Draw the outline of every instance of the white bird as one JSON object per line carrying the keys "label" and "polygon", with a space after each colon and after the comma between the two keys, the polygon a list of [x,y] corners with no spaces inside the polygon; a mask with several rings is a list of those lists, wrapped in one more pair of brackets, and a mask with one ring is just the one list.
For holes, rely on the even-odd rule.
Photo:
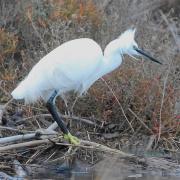
{"label": "white bird", "polygon": [[83,94],[94,82],[104,75],[112,71],[117,68],[121,65],[122,61],[123,54],[127,54],[131,56],[138,55],[142,55],[157,63],[161,64],[161,63],[140,49],[134,39],[135,33],[135,29],[129,29],[122,34],[116,39],[110,42],[106,47],[103,54],[103,52],[101,48],[94,40],[86,38],[82,38],[69,41],[64,43],[52,51],[40,60],[32,69],[24,80],[15,88],[11,94],[15,100],[24,99],[26,103],[33,103],[42,98],[46,103],[48,109],[51,114],[61,129],[64,134],[65,139],[69,140],[70,142],[75,144],[79,143],[78,139],[71,135],[61,118],[58,114],[55,107],[55,99],[59,94],[62,98],[65,93],[72,90],[78,93],[79,96]]}

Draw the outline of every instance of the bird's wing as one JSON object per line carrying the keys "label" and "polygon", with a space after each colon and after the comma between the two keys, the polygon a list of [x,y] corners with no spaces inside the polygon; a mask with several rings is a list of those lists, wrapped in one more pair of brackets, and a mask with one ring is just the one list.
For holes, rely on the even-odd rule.
{"label": "bird's wing", "polygon": [[77,40],[70,41],[60,46],[51,52],[51,53],[44,57],[44,62],[46,62],[48,67],[47,67],[53,74],[52,76],[60,80],[65,83],[76,82],[74,83],[79,82],[83,80],[86,80],[87,78],[95,73],[102,60],[103,54],[101,49],[99,45],[94,41],[90,39],[75,39]]}

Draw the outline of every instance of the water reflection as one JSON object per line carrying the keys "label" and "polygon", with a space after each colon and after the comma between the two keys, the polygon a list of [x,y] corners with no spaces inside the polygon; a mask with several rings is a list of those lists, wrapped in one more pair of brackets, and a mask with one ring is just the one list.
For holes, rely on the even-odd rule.
{"label": "water reflection", "polygon": [[154,168],[152,169],[148,167],[144,167],[141,165],[133,163],[128,162],[125,160],[119,158],[113,157],[108,157],[95,165],[95,180],[138,180],[179,180],[180,178],[180,168],[175,170],[171,170],[169,169],[165,170],[160,168]]}
{"label": "water reflection", "polygon": [[32,177],[34,180],[34,178],[43,179],[55,179],[76,180],[179,180],[180,178],[180,168],[163,170],[165,169],[162,168],[157,166],[157,168],[145,167],[142,164],[140,165],[133,162],[128,161],[124,159],[112,156],[111,157],[107,157],[103,160],[93,166],[91,166],[76,159],[71,167],[69,166],[65,163],[61,165],[53,166],[54,167],[49,166],[48,170],[42,174],[36,174],[36,177]]}

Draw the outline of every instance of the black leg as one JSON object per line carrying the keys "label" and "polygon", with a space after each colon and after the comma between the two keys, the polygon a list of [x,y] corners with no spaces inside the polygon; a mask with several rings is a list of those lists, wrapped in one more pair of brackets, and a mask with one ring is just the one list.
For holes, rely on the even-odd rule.
{"label": "black leg", "polygon": [[55,121],[56,121],[58,125],[61,129],[64,134],[68,134],[69,132],[65,124],[61,118],[60,117],[58,113],[56,108],[55,103],[54,101],[57,94],[57,91],[54,91],[54,92],[47,102],[46,106],[48,110],[52,116]]}

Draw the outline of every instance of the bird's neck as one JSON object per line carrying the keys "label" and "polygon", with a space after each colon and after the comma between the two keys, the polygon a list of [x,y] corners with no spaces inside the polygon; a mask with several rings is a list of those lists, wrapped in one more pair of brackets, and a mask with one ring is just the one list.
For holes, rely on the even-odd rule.
{"label": "bird's neck", "polygon": [[115,39],[114,41],[110,42],[106,47],[104,51],[104,55],[103,62],[104,63],[103,67],[103,71],[104,71],[103,75],[108,73],[114,70],[119,67],[122,62],[122,53],[118,43]]}

